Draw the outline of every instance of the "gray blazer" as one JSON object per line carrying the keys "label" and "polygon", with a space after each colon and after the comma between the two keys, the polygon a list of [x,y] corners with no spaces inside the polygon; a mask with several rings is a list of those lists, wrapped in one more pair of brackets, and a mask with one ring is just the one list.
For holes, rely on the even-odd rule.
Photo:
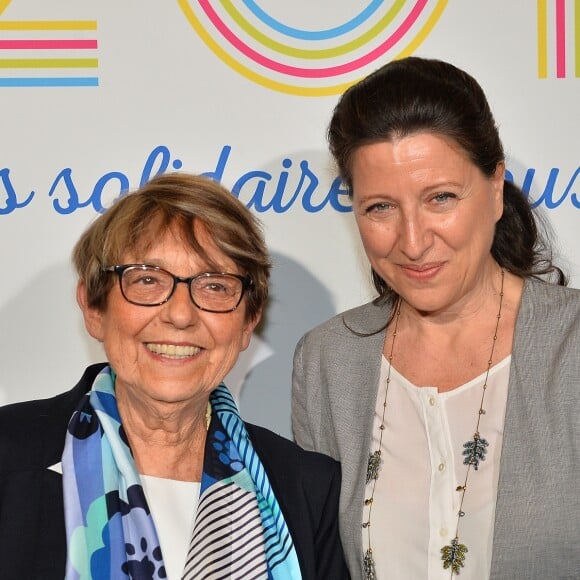
{"label": "gray blazer", "polygon": [[[516,325],[510,375],[496,509],[491,572],[491,580],[535,580],[580,579],[580,291],[527,279]],[[342,487],[340,503],[340,527],[342,540],[353,579],[363,578],[361,533],[364,479],[371,438],[372,420],[375,407],[385,331],[369,336],[369,332],[382,327],[390,315],[391,305],[380,306],[370,303],[338,315],[306,334],[297,345],[294,360],[292,407],[293,430],[297,442],[305,448],[327,454],[342,462]],[[360,336],[352,332],[347,326],[368,336]]]}

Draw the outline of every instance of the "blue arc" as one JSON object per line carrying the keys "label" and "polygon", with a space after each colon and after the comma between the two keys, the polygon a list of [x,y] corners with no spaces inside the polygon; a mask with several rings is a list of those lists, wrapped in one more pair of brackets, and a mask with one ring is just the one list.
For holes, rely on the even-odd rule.
{"label": "blue arc", "polygon": [[287,26],[271,17],[258,6],[254,0],[242,0],[245,5],[252,13],[256,17],[271,28],[284,35],[303,40],[327,40],[347,33],[358,27],[374,14],[381,6],[385,0],[371,0],[368,6],[352,19],[337,27],[325,30],[315,31],[302,30]]}

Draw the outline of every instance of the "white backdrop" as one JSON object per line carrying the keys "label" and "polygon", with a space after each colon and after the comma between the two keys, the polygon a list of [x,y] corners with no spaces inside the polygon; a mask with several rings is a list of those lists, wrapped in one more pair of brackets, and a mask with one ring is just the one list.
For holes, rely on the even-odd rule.
{"label": "white backdrop", "polygon": [[557,233],[560,254],[575,287],[580,287],[580,208],[578,140],[580,136],[580,2],[571,0],[397,0],[259,0],[176,0],[171,2],[59,0],[0,0],[0,101],[2,105],[0,148],[0,243],[2,250],[0,293],[0,403],[49,396],[72,387],[87,364],[104,359],[99,346],[86,336],[74,299],[74,277],[69,261],[71,248],[84,227],[124,189],[137,187],[141,180],[162,170],[180,169],[214,174],[261,217],[274,261],[272,300],[262,332],[228,381],[240,396],[243,416],[289,436],[289,395],[292,352],[300,335],[315,324],[372,296],[367,266],[359,244],[347,198],[336,180],[326,148],[325,130],[338,94],[349,84],[391,59],[410,53],[449,60],[474,75],[486,91],[499,124],[513,178],[530,193]]}

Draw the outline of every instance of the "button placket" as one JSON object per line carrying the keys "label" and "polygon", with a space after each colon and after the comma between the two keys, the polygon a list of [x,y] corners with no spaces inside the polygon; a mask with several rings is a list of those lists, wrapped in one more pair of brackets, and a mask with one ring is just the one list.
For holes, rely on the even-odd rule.
{"label": "button placket", "polygon": [[429,445],[431,472],[429,520],[429,557],[428,561],[429,577],[439,578],[440,574],[441,547],[450,534],[448,524],[452,520],[453,510],[453,497],[449,490],[454,488],[453,475],[453,469],[448,469],[447,463],[452,455],[445,425],[444,410],[435,389],[429,388],[421,398],[426,424],[427,434]]}

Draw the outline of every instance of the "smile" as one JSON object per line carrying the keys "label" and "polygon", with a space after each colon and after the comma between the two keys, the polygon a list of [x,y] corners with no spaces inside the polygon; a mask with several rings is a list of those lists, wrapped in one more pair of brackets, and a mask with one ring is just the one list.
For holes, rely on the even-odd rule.
{"label": "smile", "polygon": [[408,277],[417,280],[422,280],[426,281],[436,276],[443,266],[443,262],[439,262],[435,263],[431,263],[422,265],[402,265],[402,269]]}
{"label": "smile", "polygon": [[178,359],[190,357],[197,354],[202,350],[198,347],[169,344],[145,343],[148,350],[155,354],[174,359]]}

